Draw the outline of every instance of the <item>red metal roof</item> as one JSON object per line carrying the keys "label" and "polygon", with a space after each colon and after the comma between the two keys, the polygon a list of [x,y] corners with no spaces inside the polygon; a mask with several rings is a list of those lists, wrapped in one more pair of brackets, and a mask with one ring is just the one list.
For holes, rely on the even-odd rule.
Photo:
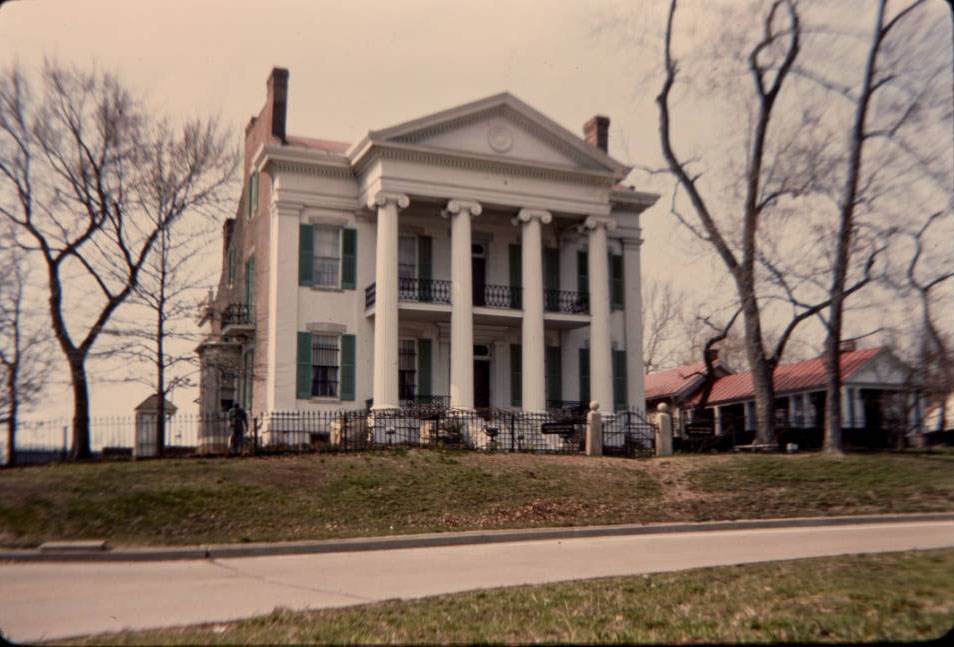
{"label": "red metal roof", "polygon": [[286,138],[289,144],[305,147],[311,149],[320,150],[335,153],[342,154],[346,152],[351,145],[346,142],[288,135]]}
{"label": "red metal roof", "polygon": [[[825,385],[825,369],[823,356],[811,359],[777,366],[774,372],[774,385],[776,393],[800,391]],[[708,400],[709,404],[730,401],[749,399],[754,397],[754,392],[751,371],[724,376],[716,380]],[[842,379],[847,379],[869,360],[881,351],[883,347],[876,347],[847,352],[843,352],[840,357]]]}
{"label": "red metal roof", "polygon": [[706,370],[704,362],[700,361],[695,363],[657,372],[649,373],[645,376],[645,397],[649,400],[671,396],[681,392],[695,382],[701,379]]}

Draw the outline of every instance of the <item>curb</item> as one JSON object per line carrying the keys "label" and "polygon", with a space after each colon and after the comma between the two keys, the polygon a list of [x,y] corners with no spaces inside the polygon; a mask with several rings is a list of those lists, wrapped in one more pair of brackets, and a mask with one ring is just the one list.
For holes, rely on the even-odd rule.
{"label": "curb", "polygon": [[532,541],[624,536],[763,529],[823,527],[921,522],[954,521],[954,513],[915,513],[908,514],[870,515],[692,522],[660,523],[455,532],[293,542],[220,544],[178,547],[125,547],[93,551],[34,549],[0,551],[0,562],[134,562],[213,559],[371,551]]}

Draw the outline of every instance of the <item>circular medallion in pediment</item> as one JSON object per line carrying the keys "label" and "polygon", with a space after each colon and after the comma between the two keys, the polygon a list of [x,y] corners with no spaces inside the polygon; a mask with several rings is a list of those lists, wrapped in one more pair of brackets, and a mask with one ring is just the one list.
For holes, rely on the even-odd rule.
{"label": "circular medallion in pediment", "polygon": [[498,153],[506,153],[512,148],[513,142],[513,135],[510,129],[506,126],[502,124],[497,124],[489,128],[487,136],[488,143],[492,150]]}

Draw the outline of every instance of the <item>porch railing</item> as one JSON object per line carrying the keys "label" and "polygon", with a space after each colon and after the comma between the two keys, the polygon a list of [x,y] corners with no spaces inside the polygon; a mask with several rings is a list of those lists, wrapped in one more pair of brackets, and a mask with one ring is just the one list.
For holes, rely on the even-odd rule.
{"label": "porch railing", "polygon": [[[451,282],[444,280],[407,278],[398,278],[398,284],[399,300],[426,303],[451,304]],[[365,289],[365,303],[367,309],[376,303],[376,284],[372,283]]]}
{"label": "porch railing", "polygon": [[223,312],[222,319],[223,328],[230,325],[242,325],[247,326],[253,324],[253,310],[250,304],[235,303],[227,305]]}
{"label": "porch railing", "polygon": [[589,298],[588,293],[582,292],[548,289],[544,291],[544,309],[548,312],[555,312],[573,314],[585,314],[589,312]]}
{"label": "porch railing", "polygon": [[475,286],[473,305],[496,308],[517,309],[521,308],[521,288],[501,285],[496,285],[486,284],[481,291],[480,286]]}

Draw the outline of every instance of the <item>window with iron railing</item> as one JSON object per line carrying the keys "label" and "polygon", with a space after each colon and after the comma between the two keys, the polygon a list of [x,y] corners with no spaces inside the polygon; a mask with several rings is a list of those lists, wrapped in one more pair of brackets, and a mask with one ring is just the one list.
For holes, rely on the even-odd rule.
{"label": "window with iron railing", "polygon": [[311,395],[322,397],[337,397],[339,382],[339,337],[329,335],[312,335],[312,384]]}

